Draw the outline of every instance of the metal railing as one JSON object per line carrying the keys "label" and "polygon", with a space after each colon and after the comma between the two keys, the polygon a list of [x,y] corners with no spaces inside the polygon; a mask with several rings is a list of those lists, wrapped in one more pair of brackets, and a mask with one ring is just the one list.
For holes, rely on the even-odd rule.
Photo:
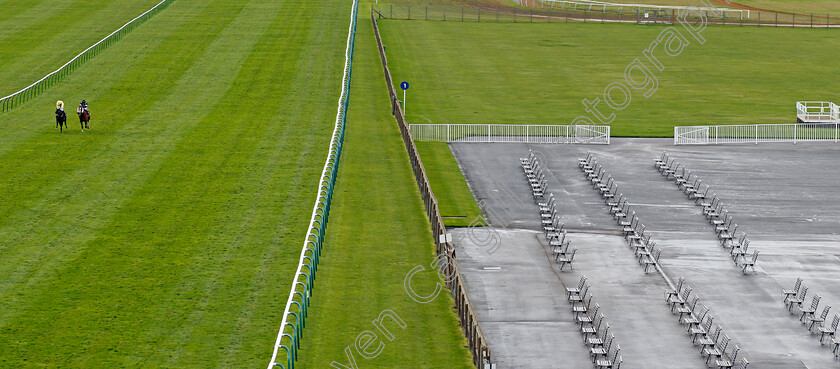
{"label": "metal railing", "polygon": [[573,125],[528,125],[506,124],[410,124],[410,130],[413,140],[421,142],[456,142],[507,143],[569,144],[574,143],[597,144],[609,144],[610,138],[610,126]]}
{"label": "metal railing", "polygon": [[[311,218],[307,229],[297,268],[292,283],[268,369],[279,367],[285,369],[294,368],[309,306],[311,291],[315,278],[325,234],[343,143],[349,97],[358,4],[358,0],[354,0],[351,11],[351,19],[348,32],[341,92],[338,104],[335,126],[326,161],[320,179]],[[284,350],[285,360],[279,361],[280,349]]]}
{"label": "metal railing", "polygon": [[579,22],[657,24],[674,24],[678,22],[678,17],[690,23],[704,23],[712,25],[817,28],[840,27],[840,18],[826,14],[809,14],[751,11],[722,8],[708,8],[698,1],[698,9],[687,12],[682,9],[694,9],[663,6],[658,7],[639,4],[600,3],[575,0],[563,0],[541,3],[536,0],[514,0],[529,7],[507,6],[490,6],[486,7],[409,4],[372,4],[373,8],[381,18],[389,19],[472,22],[531,22],[535,23],[568,22]]}
{"label": "metal railing", "polygon": [[[371,18],[392,106],[392,111],[398,124],[424,204],[431,227],[434,239],[439,240],[441,235],[446,235],[446,230],[439,209],[438,203],[431,189],[428,178],[411,134],[408,124],[405,120],[404,113],[397,97],[378,26],[376,9],[371,9]],[[454,254],[454,247],[450,242],[438,243],[436,251],[439,256],[445,256],[449,262],[445,264],[442,274],[450,277],[445,280],[446,286],[451,292],[459,319],[462,331],[466,337],[469,349],[472,355],[473,364],[478,368],[485,368],[491,361],[491,353],[467,294],[467,290],[464,284],[464,279],[459,270]]]}
{"label": "metal railing", "polygon": [[839,106],[832,102],[824,101],[801,101],[796,103],[798,121],[807,123],[812,122],[828,123],[836,121],[840,121],[840,106]]}
{"label": "metal railing", "polygon": [[[668,10],[666,11],[678,11],[693,10],[700,9],[699,6],[674,6],[645,4],[617,3],[588,0],[537,0],[548,7],[565,9],[566,7],[576,10],[598,11],[607,12],[631,13]],[[730,13],[729,19],[740,19],[749,18],[750,10],[733,9],[725,8],[716,8],[714,12],[723,13]],[[709,11],[706,11],[707,16]]]}
{"label": "metal railing", "polygon": [[704,126],[674,126],[674,145],[703,145],[760,143],[801,142],[838,142],[840,130],[840,121],[831,123],[812,123],[778,124],[730,125]]}
{"label": "metal railing", "polygon": [[124,36],[132,31],[141,24],[162,10],[174,0],[163,0],[155,6],[131,20],[115,31],[80,53],[68,62],[56,70],[50,73],[34,83],[8,96],[0,98],[0,113],[6,112],[30,100],[62,80],[80,66],[119,40]]}

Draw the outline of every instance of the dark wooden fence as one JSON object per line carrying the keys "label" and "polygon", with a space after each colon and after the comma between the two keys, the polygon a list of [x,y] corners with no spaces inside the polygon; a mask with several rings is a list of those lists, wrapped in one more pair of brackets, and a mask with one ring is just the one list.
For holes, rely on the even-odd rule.
{"label": "dark wooden fence", "polygon": [[437,245],[437,254],[446,258],[444,275],[449,276],[446,280],[446,285],[450,290],[454,299],[463,332],[468,341],[473,358],[473,362],[477,368],[483,368],[484,364],[490,363],[490,352],[469,299],[460,273],[455,258],[453,245],[448,242],[438,242],[440,236],[446,234],[446,229],[442,220],[437,201],[430,187],[427,175],[414,142],[411,136],[408,124],[405,120],[403,111],[395,90],[377,23],[376,13],[372,9],[371,17],[385,76],[394,115],[398,124],[425,207]]}

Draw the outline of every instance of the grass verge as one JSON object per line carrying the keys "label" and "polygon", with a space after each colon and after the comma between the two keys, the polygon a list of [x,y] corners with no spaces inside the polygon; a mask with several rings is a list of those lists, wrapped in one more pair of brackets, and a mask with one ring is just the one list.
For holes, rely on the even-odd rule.
{"label": "grass verge", "polygon": [[[664,27],[615,24],[512,24],[406,21],[382,20],[382,30],[395,80],[410,82],[408,120],[413,123],[500,123],[569,124],[575,117],[587,115],[581,99],[603,98],[604,89],[613,82],[624,80],[624,70],[653,42]],[[833,65],[840,55],[840,42],[836,30],[710,27],[704,31],[705,45],[693,40],[676,58],[659,51],[665,70],[656,72],[658,87],[648,99],[635,90],[628,108],[613,112],[601,102],[600,110],[617,115],[611,124],[613,136],[667,137],[673,135],[673,125],[688,125],[763,123],[787,123],[795,121],[794,103],[799,100],[840,100],[840,96],[828,81],[840,80],[840,73]],[[806,49],[822,50],[817,53],[801,54]]]}
{"label": "grass verge", "polygon": [[[434,290],[437,277],[428,267],[435,257],[433,240],[405,149],[391,111],[369,15],[369,3],[360,4],[347,131],[322,259],[300,355],[300,368],[326,368],[334,361],[350,367],[345,351],[349,347],[359,368],[471,368],[471,360],[449,295],[444,291],[433,301],[425,304],[411,300],[404,288],[404,277],[417,265],[425,265],[426,271],[417,274],[412,281],[413,289],[424,295]],[[377,332],[379,339],[370,346],[371,353],[382,343],[382,351],[368,359],[362,357],[354,347],[356,337],[366,331]],[[385,310],[391,310],[405,322],[402,330],[386,318],[386,325],[393,335],[393,340],[385,339],[371,323]]]}

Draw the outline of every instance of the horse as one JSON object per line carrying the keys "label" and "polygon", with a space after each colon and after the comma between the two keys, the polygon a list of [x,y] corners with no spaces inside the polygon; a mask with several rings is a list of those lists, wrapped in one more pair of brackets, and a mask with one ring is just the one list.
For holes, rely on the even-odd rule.
{"label": "horse", "polygon": [[84,109],[80,106],[77,109],[77,115],[79,116],[82,132],[84,132],[84,129],[89,129],[89,127],[88,123],[90,119],[90,115],[89,112]]}
{"label": "horse", "polygon": [[63,110],[57,109],[56,110],[56,129],[61,129],[60,133],[63,133],[63,129],[68,127],[67,126],[66,119],[67,118],[66,114]]}

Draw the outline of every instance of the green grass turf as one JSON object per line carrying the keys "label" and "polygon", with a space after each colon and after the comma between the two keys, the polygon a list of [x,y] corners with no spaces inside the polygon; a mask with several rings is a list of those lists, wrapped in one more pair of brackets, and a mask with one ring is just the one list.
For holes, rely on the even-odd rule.
{"label": "green grass turf", "polygon": [[348,346],[353,347],[355,338],[364,331],[378,331],[371,323],[385,308],[393,311],[407,324],[405,329],[396,328],[388,319],[386,325],[394,334],[393,342],[385,339],[383,352],[373,359],[362,358],[353,348],[357,368],[472,368],[469,354],[448,294],[444,292],[428,304],[417,303],[404,292],[404,277],[417,264],[428,267],[413,278],[412,287],[421,294],[430,293],[437,278],[428,266],[434,259],[434,245],[425,212],[396,123],[390,113],[390,106],[369,15],[369,6],[363,3],[360,7],[346,136],[325,244],[300,354],[299,368],[328,368],[333,360],[350,367],[343,350]]}
{"label": "green grass turf", "polygon": [[[622,81],[625,68],[637,57],[644,59],[642,52],[664,28],[660,26],[585,24],[512,24],[406,21],[382,21],[382,29],[395,81],[410,80],[408,120],[414,123],[502,123],[569,124],[575,117],[586,114],[581,99],[601,97],[606,86],[615,81]],[[705,46],[693,41],[679,56],[669,57],[659,50],[666,70],[657,73],[659,88],[648,100],[635,91],[629,107],[617,112],[612,127],[612,136],[672,136],[674,125],[736,124],[741,123],[786,123],[795,121],[795,102],[799,100],[840,100],[832,81],[840,81],[840,72],[834,67],[840,54],[840,38],[835,30],[720,27],[709,26],[705,32]],[[820,50],[803,55],[802,50]]]}
{"label": "green grass turf", "polygon": [[0,64],[0,97],[9,95],[32,83],[66,63],[76,55],[156,4],[161,0],[4,0],[0,4]]}
{"label": "green grass turf", "polygon": [[416,143],[434,193],[439,203],[440,211],[446,226],[463,227],[469,226],[475,221],[479,222],[475,224],[484,224],[483,219],[479,218],[482,214],[464,179],[460,169],[447,143],[433,142],[419,142]]}
{"label": "green grass turf", "polygon": [[[311,210],[334,121],[339,92],[350,3],[338,1],[180,0],[42,95],[0,118],[0,281],[0,368],[42,367],[87,368],[122,367],[262,367],[268,363]],[[76,101],[84,97],[91,101],[92,129],[82,134],[74,115],[69,118],[70,133],[60,134],[53,129],[54,100]]]}

